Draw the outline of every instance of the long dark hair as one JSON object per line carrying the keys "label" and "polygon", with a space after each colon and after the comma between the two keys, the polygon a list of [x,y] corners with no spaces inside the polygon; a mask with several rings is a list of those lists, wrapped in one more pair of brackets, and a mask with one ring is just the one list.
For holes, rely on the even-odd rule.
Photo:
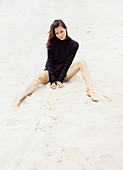
{"label": "long dark hair", "polygon": [[56,27],[61,26],[65,29],[66,27],[66,38],[71,38],[68,36],[67,27],[64,22],[60,19],[56,19],[58,20],[54,20],[50,27],[50,31],[48,33],[49,35],[48,40],[46,44],[46,48],[51,49],[54,47],[55,43],[57,38],[55,34],[55,28],[58,28]]}

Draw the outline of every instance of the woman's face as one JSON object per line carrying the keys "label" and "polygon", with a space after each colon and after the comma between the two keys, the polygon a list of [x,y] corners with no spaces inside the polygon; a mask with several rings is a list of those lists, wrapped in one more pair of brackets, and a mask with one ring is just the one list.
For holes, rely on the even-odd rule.
{"label": "woman's face", "polygon": [[61,40],[65,40],[66,38],[66,29],[65,29],[61,26],[57,26],[59,27],[55,28],[55,33],[56,37],[60,39]]}

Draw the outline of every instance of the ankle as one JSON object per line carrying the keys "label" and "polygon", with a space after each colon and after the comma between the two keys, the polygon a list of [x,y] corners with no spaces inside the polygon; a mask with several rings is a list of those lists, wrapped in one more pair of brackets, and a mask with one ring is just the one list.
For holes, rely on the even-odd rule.
{"label": "ankle", "polygon": [[94,93],[93,89],[88,89],[87,92],[91,95],[95,94]]}

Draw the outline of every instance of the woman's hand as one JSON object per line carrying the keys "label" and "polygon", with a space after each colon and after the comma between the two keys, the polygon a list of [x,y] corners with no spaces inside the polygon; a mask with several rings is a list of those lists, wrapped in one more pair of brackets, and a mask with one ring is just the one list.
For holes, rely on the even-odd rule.
{"label": "woman's hand", "polygon": [[57,85],[54,83],[49,86],[54,90],[57,88]]}
{"label": "woman's hand", "polygon": [[64,87],[63,83],[59,82],[57,82],[58,89],[59,88],[63,88]]}

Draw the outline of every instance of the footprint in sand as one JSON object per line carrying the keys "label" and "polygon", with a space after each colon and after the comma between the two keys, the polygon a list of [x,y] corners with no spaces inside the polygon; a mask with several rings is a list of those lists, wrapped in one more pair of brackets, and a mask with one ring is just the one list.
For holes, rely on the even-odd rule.
{"label": "footprint in sand", "polygon": [[107,96],[103,94],[98,94],[99,101],[106,102],[111,102],[113,100]]}
{"label": "footprint in sand", "polygon": [[58,115],[50,115],[50,117],[56,125],[57,124],[58,124],[62,122],[62,117],[61,117]]}
{"label": "footprint in sand", "polygon": [[43,115],[45,116],[41,118],[36,124],[35,131],[40,130],[43,132],[49,131],[51,128],[56,128],[57,125],[62,122],[62,117],[59,116],[59,115],[52,113],[48,113],[48,115]]}
{"label": "footprint in sand", "polygon": [[113,101],[112,100],[112,99],[104,95],[102,96],[109,102]]}
{"label": "footprint in sand", "polygon": [[115,169],[121,170],[119,169],[120,167],[118,162],[111,154],[105,153],[106,154],[101,154],[99,157],[98,162],[97,160],[96,164],[98,168],[102,168],[102,170],[108,169],[109,170],[117,170]]}
{"label": "footprint in sand", "polygon": [[47,100],[45,106],[45,108],[51,111],[54,111],[55,110],[55,106],[51,101]]}

